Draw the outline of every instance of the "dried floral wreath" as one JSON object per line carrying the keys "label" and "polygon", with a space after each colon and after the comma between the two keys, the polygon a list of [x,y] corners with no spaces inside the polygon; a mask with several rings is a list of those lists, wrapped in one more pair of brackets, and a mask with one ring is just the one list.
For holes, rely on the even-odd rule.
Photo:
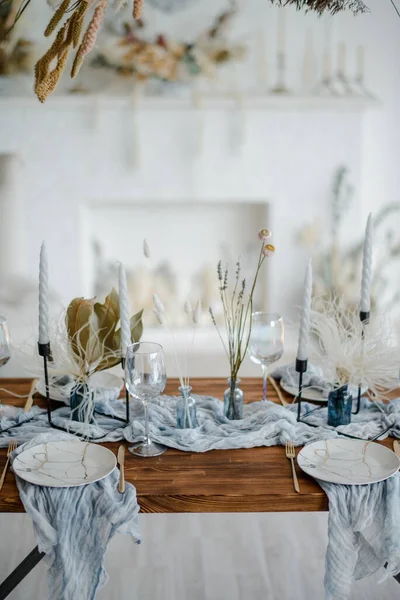
{"label": "dried floral wreath", "polygon": [[[53,42],[48,50],[35,66],[35,93],[40,101],[44,102],[55,89],[65,68],[69,54],[72,50],[76,50],[71,72],[71,78],[76,77],[86,56],[92,51],[96,42],[97,36],[103,21],[107,5],[112,2],[114,10],[117,11],[128,3],[133,1],[133,19],[140,19],[142,14],[144,0],[62,0],[56,9],[44,33],[46,37],[55,32],[60,25]],[[293,5],[299,10],[314,11],[319,13],[328,12],[334,14],[345,10],[349,10],[356,14],[368,11],[367,7],[362,0],[268,0],[271,4],[280,6]],[[18,0],[20,3],[12,27],[31,2],[31,0]],[[7,3],[11,4],[16,0],[0,0],[0,7]],[[84,20],[90,16],[88,24],[84,26]],[[394,0],[390,0],[395,8]]]}
{"label": "dried floral wreath", "polygon": [[219,66],[233,60],[239,60],[244,57],[246,50],[244,45],[230,42],[225,34],[232,20],[236,14],[236,7],[233,3],[230,8],[218,15],[210,26],[190,43],[172,39],[164,34],[160,34],[149,37],[143,19],[138,19],[133,23],[123,22],[123,34],[112,21],[106,24],[106,30],[108,30],[107,43],[100,45],[91,64],[95,67],[108,68],[123,76],[132,76],[141,81],[155,79],[167,82],[187,82],[196,77],[201,76],[213,78]]}

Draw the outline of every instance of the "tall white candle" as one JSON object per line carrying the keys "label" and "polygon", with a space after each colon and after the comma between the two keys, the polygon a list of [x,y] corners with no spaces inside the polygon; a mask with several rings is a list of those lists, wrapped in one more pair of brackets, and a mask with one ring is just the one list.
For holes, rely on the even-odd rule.
{"label": "tall white candle", "polygon": [[299,339],[297,357],[298,360],[307,360],[308,356],[308,350],[310,331],[311,304],[312,298],[312,262],[311,258],[307,266],[304,283],[304,291],[302,311],[300,324]]}
{"label": "tall white candle", "polygon": [[46,248],[43,241],[40,252],[39,277],[39,339],[38,337],[39,344],[48,344],[50,340],[49,337],[49,305],[48,270],[48,264]]}
{"label": "tall white candle", "polygon": [[370,310],[370,292],[372,276],[372,213],[370,213],[367,221],[364,245],[363,255],[362,278],[361,290],[360,311],[368,313]]}
{"label": "tall white candle", "polygon": [[119,265],[119,294],[120,314],[121,336],[121,349],[122,357],[125,357],[127,348],[131,343],[130,318],[129,315],[130,314],[129,305],[127,283],[125,270],[121,262]]}

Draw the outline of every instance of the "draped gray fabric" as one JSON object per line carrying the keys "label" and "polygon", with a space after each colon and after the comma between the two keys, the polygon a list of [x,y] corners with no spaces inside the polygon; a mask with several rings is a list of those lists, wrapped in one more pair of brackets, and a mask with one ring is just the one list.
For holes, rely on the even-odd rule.
{"label": "draped gray fabric", "polygon": [[[88,485],[71,488],[56,488],[33,485],[17,477],[17,483],[21,499],[27,513],[32,519],[36,540],[40,550],[46,553],[46,561],[48,566],[50,600],[94,600],[97,590],[107,582],[107,576],[104,566],[104,556],[111,538],[118,532],[130,535],[136,543],[140,541],[138,518],[139,507],[134,486],[127,483],[124,495],[118,492],[119,470],[115,469],[111,474],[102,480]],[[13,458],[27,448],[52,440],[77,439],[69,434],[51,431],[34,437],[14,452]]]}

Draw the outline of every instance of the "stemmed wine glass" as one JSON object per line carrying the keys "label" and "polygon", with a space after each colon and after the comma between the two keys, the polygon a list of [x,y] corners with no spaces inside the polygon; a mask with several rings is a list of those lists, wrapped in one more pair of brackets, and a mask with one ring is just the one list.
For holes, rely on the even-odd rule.
{"label": "stemmed wine glass", "polygon": [[129,448],[129,451],[133,454],[144,457],[157,456],[161,454],[166,450],[165,446],[151,441],[149,434],[149,415],[148,413],[149,403],[160,395],[164,390],[166,383],[166,370],[164,353],[162,346],[156,343],[148,342],[138,342],[128,346],[125,363],[125,381],[126,387],[129,393],[134,399],[138,399],[143,403],[145,416],[145,437],[144,441]]}
{"label": "stemmed wine glass", "polygon": [[249,344],[249,354],[252,361],[261,365],[263,373],[263,401],[267,401],[267,389],[268,367],[271,364],[279,360],[283,354],[284,346],[284,328],[283,319],[280,315],[275,313],[256,312],[252,314],[252,326]]}
{"label": "stemmed wine glass", "polygon": [[[11,357],[11,341],[8,329],[6,319],[0,315],[0,367],[5,365]],[[0,401],[0,419],[4,413],[4,409]]]}
{"label": "stemmed wine glass", "polygon": [[6,319],[0,315],[0,367],[5,365],[11,357],[11,341],[8,329]]}

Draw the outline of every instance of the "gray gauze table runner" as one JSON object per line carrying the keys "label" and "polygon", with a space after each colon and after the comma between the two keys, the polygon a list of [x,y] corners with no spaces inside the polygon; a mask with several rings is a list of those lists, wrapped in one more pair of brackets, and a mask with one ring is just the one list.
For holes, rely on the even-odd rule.
{"label": "gray gauze table runner", "polygon": [[[22,502],[28,515],[32,518],[34,531],[39,550],[46,553],[45,560],[48,565],[50,600],[93,600],[98,589],[105,585],[107,576],[104,566],[104,556],[109,542],[116,532],[129,534],[136,543],[140,541],[138,517],[139,508],[134,486],[128,483],[124,494],[118,493],[119,470],[115,469],[110,475],[100,481],[87,485],[71,488],[57,488],[33,485],[16,476],[17,484]],[[16,450],[13,454],[13,458],[26,449],[51,440],[77,440],[74,436],[62,432],[48,431],[34,437]]]}
{"label": "gray gauze table runner", "polygon": [[[184,451],[205,452],[212,449],[227,449],[282,445],[291,440],[300,445],[323,439],[337,437],[343,432],[369,439],[390,427],[386,435],[400,438],[400,399],[396,399],[386,406],[373,403],[363,397],[361,413],[353,416],[352,424],[334,430],[326,427],[327,407],[312,413],[307,419],[317,427],[311,427],[296,420],[297,405],[284,407],[271,402],[255,402],[244,406],[244,418],[239,421],[230,421],[223,416],[222,401],[212,397],[195,395],[199,427],[193,430],[176,428],[176,397],[163,396],[152,404],[150,411],[150,435],[153,440]],[[325,588],[327,599],[344,600],[349,597],[353,579],[373,574],[388,561],[388,574],[400,572],[400,520],[398,511],[400,503],[399,480],[396,476],[386,481],[368,486],[341,486],[319,482],[329,497],[329,541],[326,559]],[[53,421],[58,424],[69,424],[76,430],[84,430],[92,436],[104,436],[100,441],[137,441],[145,435],[142,409],[139,403],[131,403],[131,423],[127,426],[117,424],[110,414],[123,415],[123,405],[121,400],[108,400],[96,403],[98,413],[94,425],[86,426],[69,422],[69,407],[63,407],[53,412]],[[11,437],[23,442],[38,434],[49,431],[46,414],[43,410],[39,415],[16,428],[0,435],[0,445],[5,447]],[[316,407],[312,404],[303,403],[304,414]],[[4,429],[12,423],[8,420],[0,425]],[[371,525],[377,530],[370,535]]]}

